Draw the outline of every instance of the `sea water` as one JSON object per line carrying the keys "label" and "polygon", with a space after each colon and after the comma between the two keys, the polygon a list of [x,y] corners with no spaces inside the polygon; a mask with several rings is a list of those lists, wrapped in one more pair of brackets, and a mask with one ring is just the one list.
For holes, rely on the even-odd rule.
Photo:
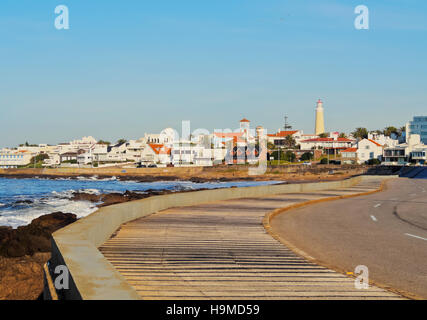
{"label": "sea water", "polygon": [[243,187],[273,184],[279,183],[279,181],[251,181],[217,182],[195,183],[188,181],[167,181],[149,182],[121,181],[115,178],[101,179],[94,177],[88,178],[80,177],[76,179],[42,179],[36,178],[20,179],[0,178],[0,226],[11,226],[15,228],[21,226],[29,224],[34,219],[43,215],[59,211],[66,213],[75,213],[79,219],[97,210],[96,203],[85,201],[72,201],[73,192],[80,192],[100,194],[130,191],[143,193],[148,190],[169,190],[174,191],[221,188],[236,187]]}

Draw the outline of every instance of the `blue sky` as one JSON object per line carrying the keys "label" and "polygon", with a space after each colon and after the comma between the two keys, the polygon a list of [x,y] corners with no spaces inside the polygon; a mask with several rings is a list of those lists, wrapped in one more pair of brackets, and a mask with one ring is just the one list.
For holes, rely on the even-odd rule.
{"label": "blue sky", "polygon": [[[192,129],[236,128],[242,116],[252,120],[252,127],[260,124],[272,131],[283,126],[283,118],[286,114],[294,127],[311,134],[314,130],[314,109],[317,98],[324,99],[326,130],[349,131],[360,126],[375,130],[390,125],[401,126],[413,116],[427,114],[427,2],[416,0],[397,1],[393,0],[311,0],[253,1],[249,0],[181,1],[124,1],[76,0],[64,1],[2,0],[0,4],[0,146],[11,146],[28,141],[32,143],[57,143],[88,135],[112,141],[122,138],[138,138],[146,132],[157,132],[166,127],[180,128],[181,120],[191,120]],[[70,29],[58,31],[54,28],[55,6],[66,4],[70,11]],[[354,8],[361,4],[368,6],[370,13],[370,30],[354,29]]]}

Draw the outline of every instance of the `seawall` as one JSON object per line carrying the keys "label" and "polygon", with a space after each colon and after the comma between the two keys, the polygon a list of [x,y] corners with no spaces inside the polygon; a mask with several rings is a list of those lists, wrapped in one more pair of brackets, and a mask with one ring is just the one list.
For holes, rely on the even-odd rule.
{"label": "seawall", "polygon": [[[48,264],[49,272],[45,272],[46,281],[45,290],[45,298],[52,298],[57,294],[59,299],[111,300],[130,299],[139,299],[139,295],[135,291],[104,257],[97,248],[105,242],[122,224],[169,208],[195,205],[214,201],[252,197],[260,197],[274,194],[304,192],[349,187],[362,181],[363,177],[359,176],[347,180],[313,183],[262,186],[254,187],[208,190],[164,195],[102,208],[90,215],[52,234],[52,257]],[[53,271],[58,265],[63,265],[68,268],[70,279],[70,286],[68,290],[61,290],[57,292],[52,292],[52,277]]]}

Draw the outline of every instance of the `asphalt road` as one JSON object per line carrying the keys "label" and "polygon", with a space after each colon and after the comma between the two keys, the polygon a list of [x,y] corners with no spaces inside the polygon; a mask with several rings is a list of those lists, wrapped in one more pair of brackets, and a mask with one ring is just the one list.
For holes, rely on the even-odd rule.
{"label": "asphalt road", "polygon": [[372,195],[322,203],[288,211],[278,215],[271,222],[273,231],[281,237],[316,260],[320,264],[342,272],[354,272],[356,266],[361,265],[367,266],[369,270],[369,278],[371,282],[397,291],[409,297],[427,299],[427,180],[398,178],[387,182],[386,190]]}

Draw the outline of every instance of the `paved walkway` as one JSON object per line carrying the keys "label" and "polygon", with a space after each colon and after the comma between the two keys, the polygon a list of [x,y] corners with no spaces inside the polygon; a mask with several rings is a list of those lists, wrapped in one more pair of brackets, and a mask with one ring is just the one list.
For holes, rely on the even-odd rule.
{"label": "paved walkway", "polygon": [[352,194],[375,190],[380,186],[380,180],[372,179],[351,188],[305,193],[285,194],[259,198],[253,198],[223,201],[195,206],[169,209],[123,225],[117,235],[106,242],[100,249],[105,256],[138,292],[143,299],[340,299],[396,299],[401,297],[382,289],[373,287],[367,290],[354,289],[354,280],[343,275],[306,261],[269,235],[263,227],[262,220],[268,212],[300,202],[334,196]]}

